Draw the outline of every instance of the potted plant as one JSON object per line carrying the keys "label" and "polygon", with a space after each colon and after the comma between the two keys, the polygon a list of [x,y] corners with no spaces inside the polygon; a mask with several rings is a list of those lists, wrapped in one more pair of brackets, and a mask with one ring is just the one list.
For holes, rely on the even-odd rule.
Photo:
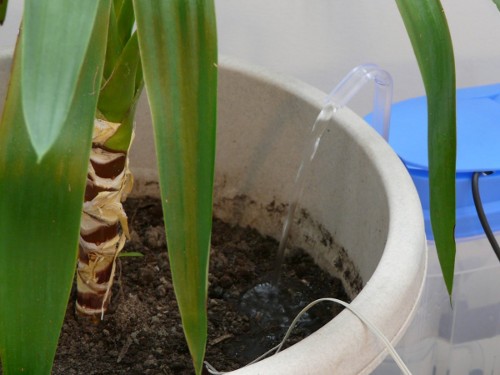
{"label": "potted plant", "polygon": [[[215,97],[217,78],[214,7],[212,1],[169,1],[154,3],[139,1],[92,1],[73,3],[61,1],[26,1],[23,28],[15,56],[0,131],[0,352],[5,373],[49,373],[73,277],[92,128],[104,62],[111,9],[132,4],[136,18],[139,52],[154,125],[169,251],[184,328],[197,374],[201,372],[206,336],[207,253],[210,237],[214,148],[215,144]],[[372,212],[345,212],[340,221],[320,209],[321,202],[303,202],[321,224],[314,229],[324,228],[336,236],[339,244],[348,248],[367,285],[355,301],[390,338],[396,340],[402,333],[410,318],[420,290],[415,281],[422,282],[425,267],[423,227],[414,191],[399,193],[386,181],[389,176],[410,187],[410,181],[398,160],[375,134],[346,125],[360,120],[345,110],[337,124],[337,158],[342,145],[351,145],[337,167],[340,174],[351,162],[367,180],[347,179],[335,196],[324,186],[318,189],[340,207],[353,200],[373,198],[372,193],[383,198]],[[319,366],[313,373],[329,372],[351,357],[359,342],[368,341],[361,371],[369,371],[383,356],[366,337],[368,333],[359,321],[345,313],[313,338],[277,356],[277,374],[297,352],[314,354],[318,343],[341,344],[345,351]],[[233,85],[259,88],[251,96],[258,99],[263,89],[284,100],[274,104],[302,104],[306,124],[320,108],[318,93],[299,93],[308,89],[296,83],[284,83],[229,65],[222,70],[221,87],[226,77],[238,78],[237,84],[228,84],[229,98],[221,101],[221,124],[232,124],[231,99],[247,98],[229,88]],[[398,1],[413,36],[426,26],[446,34],[444,19],[428,16],[441,8],[438,1],[426,1],[419,5]],[[219,208],[236,196],[227,179],[237,168],[221,155],[217,195],[217,213],[226,217],[228,208]],[[385,294],[390,281],[397,295],[408,295],[409,301],[404,309],[405,315],[394,318],[400,307],[380,307],[371,292],[378,289]],[[256,223],[255,215],[271,198],[286,199],[269,185],[263,198],[259,197],[255,213],[244,211],[242,224]],[[376,240],[374,262],[367,262],[359,249],[368,246],[373,235]],[[279,175],[262,168],[257,191],[264,189],[266,180],[274,181]],[[430,45],[433,52],[439,45],[431,34],[428,40],[413,39],[416,47]],[[432,80],[435,65],[422,65],[426,81]],[[299,139],[298,134],[280,139],[286,149]],[[366,237],[358,234],[359,228],[365,224],[365,218],[373,224]],[[277,229],[277,221],[268,226],[264,223],[256,224],[270,235]],[[247,100],[253,113],[260,114],[265,105]],[[363,184],[374,189],[346,195],[351,188]],[[242,371],[256,373],[269,360]],[[352,346],[341,341],[346,335],[356,338]],[[402,284],[399,278],[405,269],[410,279]],[[323,249],[315,256],[328,258],[328,250]],[[412,235],[404,235],[409,224],[414,224]],[[241,162],[252,160],[254,154],[248,153]],[[262,119],[263,130],[273,122]],[[339,326],[350,327],[348,331],[336,331]],[[345,372],[357,370],[347,363]],[[421,62],[429,51],[420,51]],[[232,133],[232,145],[239,144]],[[401,253],[400,246],[412,248]],[[297,374],[305,369],[296,366]]]}
{"label": "potted plant", "polygon": [[[364,288],[358,295],[355,288],[348,290],[354,307],[380,328],[393,343],[403,334],[416,306],[426,268],[425,247],[419,202],[402,164],[380,136],[346,107],[338,113],[322,140],[306,187],[307,193],[300,202],[298,212],[300,224],[291,228],[289,248],[305,248],[321,267],[338,276],[349,286],[359,277]],[[305,138],[322,107],[325,94],[303,83],[230,58],[222,58],[219,63],[219,93],[218,142],[215,179],[214,215],[231,224],[251,227],[266,235],[279,239],[282,230],[283,208],[288,205]],[[361,321],[346,310],[311,336],[276,355],[253,365],[237,370],[233,374],[288,374],[369,373],[386,355],[377,339]],[[154,156],[151,146],[153,142],[146,102],[140,102],[138,109],[138,126],[135,147],[131,152],[131,167],[136,179],[136,195],[158,195],[156,174],[152,163]]]}

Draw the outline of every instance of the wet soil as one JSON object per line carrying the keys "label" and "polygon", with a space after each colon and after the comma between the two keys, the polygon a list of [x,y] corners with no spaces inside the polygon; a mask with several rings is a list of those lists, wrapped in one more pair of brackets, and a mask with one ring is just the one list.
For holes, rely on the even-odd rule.
{"label": "wet soil", "polygon": [[[68,307],[52,374],[63,375],[81,374],[91,375],[126,374],[130,375],[159,374],[192,375],[193,369],[184,338],[171,281],[159,200],[147,199],[129,199],[126,205],[133,237],[123,251],[143,253],[144,257],[123,257],[119,259],[111,306],[103,321],[96,324],[74,315],[73,294]],[[242,366],[281,341],[288,325],[301,308],[315,299],[327,296],[348,300],[340,281],[321,271],[303,251],[296,251],[287,258],[282,270],[279,293],[265,283],[274,266],[274,257],[278,244],[272,239],[262,237],[253,230],[230,226],[216,220],[214,224],[210,265],[208,310],[209,322],[206,360],[220,371],[228,371]],[[325,303],[314,308],[302,319],[289,340],[288,346],[313,332],[337,314],[342,308]],[[278,311],[268,312],[263,307],[279,304]]]}

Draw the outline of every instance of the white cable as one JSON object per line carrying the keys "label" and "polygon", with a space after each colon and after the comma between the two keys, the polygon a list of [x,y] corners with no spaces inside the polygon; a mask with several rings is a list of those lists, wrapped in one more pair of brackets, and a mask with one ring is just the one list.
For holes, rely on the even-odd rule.
{"label": "white cable", "polygon": [[[350,311],[368,327],[384,344],[392,357],[404,375],[412,375],[410,371],[407,367],[390,342],[378,328],[359,312],[348,303],[334,298],[322,298],[312,302],[302,309],[292,322],[285,335],[281,343],[266,352],[253,361],[246,365],[245,367],[257,362],[266,357],[272,353],[277,354],[282,348],[296,324],[302,315],[318,303],[327,301],[339,304],[343,306]],[[219,372],[207,362],[204,362],[210,374],[217,375],[222,375],[226,372]]]}
{"label": "white cable", "polygon": [[333,298],[322,298],[312,302],[303,309],[297,316],[292,323],[287,332],[282,342],[278,345],[277,354],[284,344],[285,340],[289,337],[291,331],[298,320],[305,312],[318,303],[326,301],[337,303],[345,307],[361,320],[384,344],[398,366],[404,375],[412,375],[411,373],[396,351],[393,346],[380,330],[364,316],[349,304],[343,301]]}

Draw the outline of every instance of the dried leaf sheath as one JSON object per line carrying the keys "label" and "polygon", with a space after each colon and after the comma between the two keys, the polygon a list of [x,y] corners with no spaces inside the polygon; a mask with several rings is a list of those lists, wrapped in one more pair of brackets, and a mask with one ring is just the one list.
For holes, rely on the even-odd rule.
{"label": "dried leaf sheath", "polygon": [[127,220],[122,204],[132,189],[133,179],[128,166],[128,152],[110,150],[103,145],[115,134],[120,125],[96,118],[94,126],[93,142],[89,165],[85,198],[82,215],[77,272],[77,312],[86,315],[102,315],[106,310],[109,303],[115,268],[115,260],[122,249],[129,234]]}

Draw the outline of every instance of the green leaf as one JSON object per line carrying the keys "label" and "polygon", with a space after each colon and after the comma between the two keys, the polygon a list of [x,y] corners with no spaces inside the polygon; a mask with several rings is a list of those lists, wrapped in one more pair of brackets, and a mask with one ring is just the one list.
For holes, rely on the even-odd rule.
{"label": "green leaf", "polygon": [[132,35],[132,31],[135,21],[135,17],[133,11],[132,0],[123,0],[117,1],[115,0],[110,13],[110,21],[108,31],[108,40],[106,56],[106,62],[104,70],[104,75],[105,79],[109,78],[113,72],[119,58]]}
{"label": "green leaf", "polygon": [[134,127],[134,123],[135,115],[139,99],[142,92],[142,85],[138,88],[136,88],[136,94],[125,116],[121,121],[121,124],[113,135],[113,136],[108,139],[104,145],[106,147],[111,150],[127,152],[129,150],[132,139]]}
{"label": "green leaf", "polygon": [[113,0],[113,4],[112,8],[114,8],[116,12],[120,12],[119,11],[123,5],[123,4],[125,0]]}
{"label": "green leaf", "polygon": [[495,4],[500,11],[500,0],[492,0]]}
{"label": "green leaf", "polygon": [[431,224],[440,262],[448,292],[452,294],[456,246],[454,236],[456,203],[455,198],[456,140],[456,99],[455,68],[452,43],[444,12],[439,0],[395,0],[403,19],[417,59],[427,94],[428,116],[428,144]]}
{"label": "green leaf", "polygon": [[130,37],[132,32],[133,27],[135,22],[135,16],[134,14],[132,0],[125,0],[120,8],[117,18],[118,32],[122,42],[125,45]]}
{"label": "green leaf", "polygon": [[119,57],[123,50],[124,46],[122,43],[118,34],[118,28],[115,10],[114,7],[111,7],[109,23],[108,30],[108,36],[107,43],[106,56],[103,74],[104,80],[108,79],[111,75],[114,69]]}
{"label": "green leaf", "polygon": [[154,1],[133,0],[145,83],[152,113],[166,231],[173,282],[182,319],[185,334],[197,374],[201,373],[207,334],[207,317],[206,312],[208,261],[211,234],[213,181],[215,146],[217,77],[217,49],[214,0],[188,0]]}
{"label": "green leaf", "polygon": [[3,24],[5,20],[8,4],[8,0],[0,0],[0,25],[4,25]]}
{"label": "green leaf", "polygon": [[118,60],[113,68],[113,72],[109,78],[105,81],[100,93],[98,105],[98,109],[105,117],[108,121],[119,122],[123,120],[130,108],[136,95],[136,74],[138,66],[140,62],[139,52],[139,48],[136,34],[134,33],[123,50]]}
{"label": "green leaf", "polygon": [[[59,136],[41,161],[32,146],[25,121],[21,94],[23,90],[21,76],[23,46],[19,44],[13,67],[13,72],[0,128],[0,346],[0,354],[4,375],[21,374],[45,375],[50,373],[60,331],[63,321],[74,275],[80,226],[81,211],[86,179],[93,124],[104,54],[110,1],[100,0],[96,20],[86,20],[94,25],[90,41],[93,47],[83,56],[82,69],[78,72],[77,83],[70,107]],[[52,22],[51,17],[44,22]]]}
{"label": "green leaf", "polygon": [[21,41],[23,50],[21,66],[22,94],[23,111],[29,136],[39,160],[44,156],[55,142],[60,133],[66,119],[78,85],[78,80],[82,67],[82,62],[89,46],[91,35],[99,6],[99,0],[72,1],[64,0],[26,0],[24,7],[24,17]]}
{"label": "green leaf", "polygon": [[121,253],[117,256],[120,258],[129,257],[144,257],[144,254],[140,252],[120,252]]}

